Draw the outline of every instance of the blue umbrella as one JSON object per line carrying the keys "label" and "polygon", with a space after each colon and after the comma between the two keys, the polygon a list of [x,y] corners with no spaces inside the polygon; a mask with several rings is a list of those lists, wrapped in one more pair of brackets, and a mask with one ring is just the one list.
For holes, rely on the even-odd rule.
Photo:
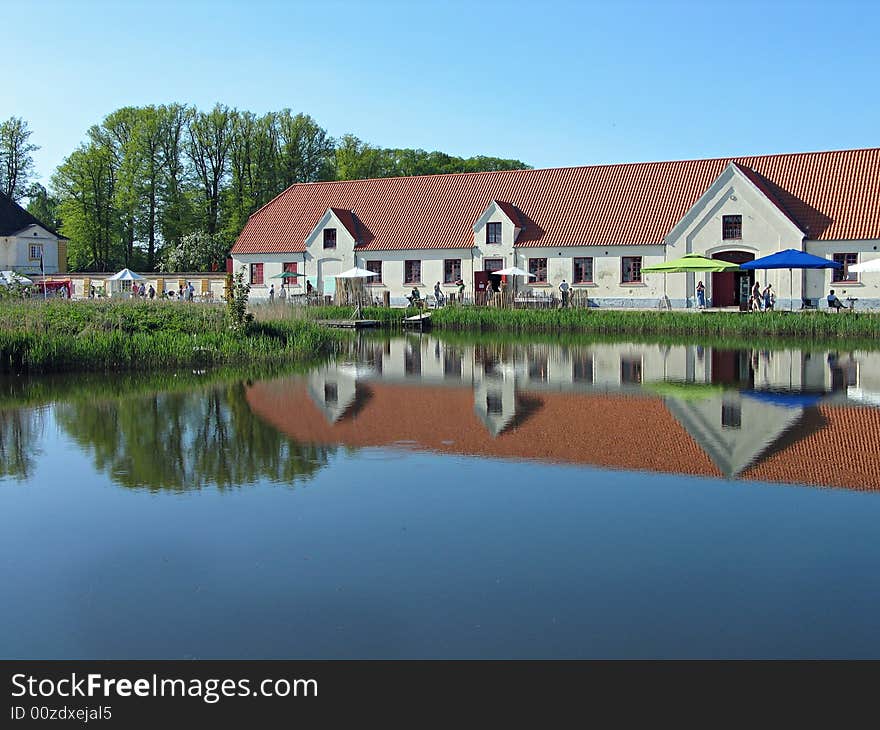
{"label": "blue umbrella", "polygon": [[816,405],[821,401],[825,394],[823,393],[815,393],[791,391],[767,390],[754,390],[750,391],[742,391],[742,396],[755,400],[769,404],[791,408],[808,408]]}
{"label": "blue umbrella", "polygon": [[794,249],[787,249],[740,265],[741,269],[747,270],[764,269],[790,269],[790,301],[793,290],[792,275],[792,269],[841,269],[843,265],[831,260]]}

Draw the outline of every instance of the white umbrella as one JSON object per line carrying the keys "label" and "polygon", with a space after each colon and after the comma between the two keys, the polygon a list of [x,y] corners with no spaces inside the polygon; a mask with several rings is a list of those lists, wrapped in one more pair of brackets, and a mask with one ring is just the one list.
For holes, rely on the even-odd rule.
{"label": "white umbrella", "polygon": [[489,273],[504,276],[519,276],[536,278],[536,275],[514,266],[504,269],[494,271]]}
{"label": "white umbrella", "polygon": [[866,261],[849,266],[846,269],[847,272],[860,273],[871,273],[880,272],[880,258],[879,258]]}
{"label": "white umbrella", "polygon": [[377,273],[359,267],[355,267],[338,274],[327,276],[332,276],[335,278],[349,279],[366,278],[377,276]]}
{"label": "white umbrella", "polygon": [[108,281],[125,281],[142,280],[144,277],[126,268],[111,276],[106,279]]}
{"label": "white umbrella", "polygon": [[24,286],[32,285],[33,281],[13,271],[9,270],[5,271],[0,271],[0,285],[4,285],[6,286],[16,284]]}
{"label": "white umbrella", "polygon": [[[377,276],[377,273],[358,267],[354,267],[338,274],[332,276],[336,279],[364,279]],[[355,320],[361,318],[361,295],[358,295],[356,304],[351,318]]]}

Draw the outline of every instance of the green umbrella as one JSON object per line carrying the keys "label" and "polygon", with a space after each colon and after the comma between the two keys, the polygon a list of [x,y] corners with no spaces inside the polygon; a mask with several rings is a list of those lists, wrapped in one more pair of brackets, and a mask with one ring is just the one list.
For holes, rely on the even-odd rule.
{"label": "green umbrella", "polygon": [[716,259],[710,259],[695,253],[691,253],[673,261],[669,261],[654,265],[642,267],[641,271],[645,273],[657,273],[718,272],[734,271],[740,268],[738,264],[728,262]]}
{"label": "green umbrella", "polygon": [[707,258],[695,253],[691,253],[677,259],[650,266],[642,267],[641,272],[646,273],[664,273],[664,296],[662,301],[666,302],[668,307],[668,300],[666,296],[666,279],[665,274],[672,273],[691,273],[722,272],[738,270],[740,265],[720,260]]}
{"label": "green umbrella", "polygon": [[280,278],[284,279],[300,277],[305,275],[304,273],[285,271],[280,274],[269,278]]}

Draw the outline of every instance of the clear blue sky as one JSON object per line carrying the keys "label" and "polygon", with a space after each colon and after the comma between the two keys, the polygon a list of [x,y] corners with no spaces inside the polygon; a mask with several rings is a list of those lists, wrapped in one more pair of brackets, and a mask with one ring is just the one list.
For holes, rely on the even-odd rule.
{"label": "clear blue sky", "polygon": [[518,158],[539,167],[877,146],[880,111],[878,88],[880,10],[870,2],[604,2],[600,3],[508,2],[284,2],[88,1],[0,0],[0,17],[7,30],[6,71],[0,93],[0,120],[15,114],[28,120],[41,150],[34,157],[44,183],[57,164],[83,139],[86,129],[119,106],[180,101],[207,108],[217,101],[259,113],[286,107],[310,114],[334,136],[350,132],[376,145],[437,149],[464,156],[479,154]]}

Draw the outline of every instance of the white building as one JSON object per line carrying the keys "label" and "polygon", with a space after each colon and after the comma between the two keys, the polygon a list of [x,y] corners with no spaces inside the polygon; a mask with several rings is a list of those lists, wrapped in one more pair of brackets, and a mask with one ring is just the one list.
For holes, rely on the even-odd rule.
{"label": "white building", "polygon": [[[231,251],[234,268],[247,271],[255,299],[266,295],[274,277],[284,270],[301,272],[318,292],[333,293],[333,274],[356,265],[378,273],[369,288],[378,299],[386,291],[396,303],[415,286],[428,294],[437,282],[451,294],[460,275],[471,295],[491,271],[515,265],[536,274],[527,287],[537,292],[555,293],[564,279],[594,306],[654,307],[665,291],[675,307],[694,306],[694,275],[642,275],[641,268],[692,252],[740,263],[793,247],[849,265],[877,256],[880,243],[880,149],[855,150],[734,158],[295,184],[252,215]],[[860,307],[880,307],[880,274],[854,275],[845,270],[797,272],[790,279],[788,271],[714,274],[703,277],[711,305],[737,306],[755,279],[774,284],[780,307],[801,306],[803,299],[820,300],[833,286],[841,297],[857,297]],[[291,291],[300,292],[307,284],[299,278]]]}
{"label": "white building", "polygon": [[66,250],[67,240],[32,215],[10,198],[0,192],[0,270],[10,270],[23,274],[39,275],[41,271],[41,260],[44,274],[54,274],[67,272]]}

